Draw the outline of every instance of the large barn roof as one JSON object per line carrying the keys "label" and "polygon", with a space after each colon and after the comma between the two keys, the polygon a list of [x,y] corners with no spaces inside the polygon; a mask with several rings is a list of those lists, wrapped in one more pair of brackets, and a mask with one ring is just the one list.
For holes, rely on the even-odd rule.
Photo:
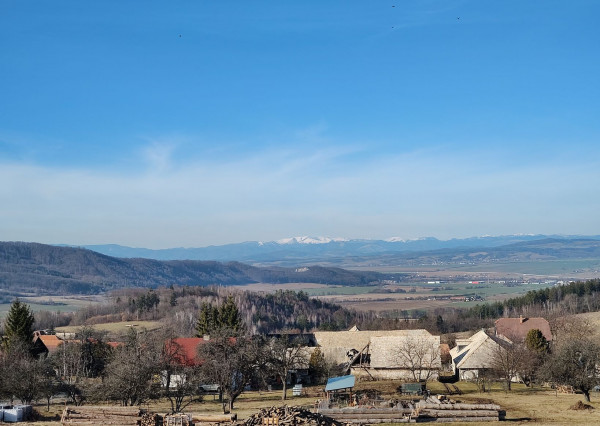
{"label": "large barn roof", "polygon": [[485,330],[481,330],[470,338],[471,342],[461,350],[456,350],[459,348],[454,348],[450,351],[452,356],[455,367],[459,369],[478,369],[491,368],[495,354],[499,345],[507,343],[498,338],[488,335]]}
{"label": "large barn roof", "polygon": [[530,318],[524,317],[520,317],[518,318],[501,318],[495,321],[496,335],[501,335],[506,337],[512,341],[517,340],[524,340],[526,337],[528,332],[533,329],[539,329],[548,341],[552,341],[552,335],[549,323],[546,319],[539,317]]}
{"label": "large barn roof", "polygon": [[421,362],[429,368],[441,368],[440,353],[440,337],[429,334],[415,334],[411,335],[397,336],[377,336],[372,338],[369,349],[371,355],[370,366],[374,368],[407,368],[410,364],[406,358],[410,357],[414,363]]}
{"label": "large barn roof", "polygon": [[355,331],[319,332],[314,333],[315,339],[325,357],[329,360],[339,363],[344,363],[348,361],[347,352],[353,349],[360,351],[368,345],[374,338],[383,337],[402,337],[429,338],[433,336],[430,333],[422,329],[416,330],[389,330],[369,331],[353,330]]}

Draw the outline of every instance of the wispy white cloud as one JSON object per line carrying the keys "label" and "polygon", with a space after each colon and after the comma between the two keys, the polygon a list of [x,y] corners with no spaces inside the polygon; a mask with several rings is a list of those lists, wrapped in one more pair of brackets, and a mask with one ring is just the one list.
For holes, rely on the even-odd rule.
{"label": "wispy white cloud", "polygon": [[172,156],[177,144],[170,140],[168,141],[154,141],[145,146],[142,150],[142,158],[149,168],[159,172],[165,172],[172,168]]}
{"label": "wispy white cloud", "polygon": [[264,151],[241,159],[219,162],[198,160],[178,164],[172,160],[174,145],[154,145],[146,151],[150,167],[135,174],[72,168],[66,170],[5,162],[0,168],[0,197],[3,201],[0,217],[0,239],[48,242],[89,243],[111,242],[148,247],[193,246],[247,240],[269,240],[295,235],[315,235],[380,238],[399,235],[409,238],[430,235],[447,237],[520,232],[597,233],[595,220],[600,211],[596,185],[598,164],[589,163],[566,171],[559,162],[517,167],[498,167],[497,159],[474,153],[420,152],[371,157],[359,164],[344,161],[349,151],[330,147],[312,151],[288,149]]}

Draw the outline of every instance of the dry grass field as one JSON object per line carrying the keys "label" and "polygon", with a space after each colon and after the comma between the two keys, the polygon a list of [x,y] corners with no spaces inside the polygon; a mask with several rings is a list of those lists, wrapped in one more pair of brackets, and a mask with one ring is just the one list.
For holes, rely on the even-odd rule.
{"label": "dry grass field", "polygon": [[[163,326],[163,323],[159,321],[128,321],[124,322],[117,322],[92,325],[91,327],[99,331],[107,332],[113,334],[125,334],[131,327],[135,327],[137,329],[155,330]],[[65,326],[63,327],[57,327],[56,331],[60,333],[70,333],[77,332],[82,326]]]}
{"label": "dry grass field", "polygon": [[231,288],[248,291],[263,293],[269,293],[274,292],[278,290],[291,290],[296,291],[314,289],[325,289],[331,287],[340,287],[338,286],[332,286],[324,284],[308,283],[289,283],[279,284],[257,283],[252,284],[242,285],[238,285],[228,286]]}
{"label": "dry grass field", "polygon": [[[493,386],[490,392],[480,393],[472,383],[461,382],[456,384],[465,394],[449,397],[464,402],[493,402],[500,405],[506,412],[506,422],[517,425],[589,425],[600,424],[600,394],[592,393],[591,410],[573,410],[569,408],[583,399],[582,395],[557,394],[552,390],[536,388],[531,390],[519,384],[510,392],[505,392],[499,385]],[[263,392],[244,392],[236,402],[234,411],[238,414],[238,419],[244,419],[262,408],[283,405],[281,398],[281,391]],[[379,381],[375,382],[357,382],[356,391],[376,389],[384,400],[403,398],[397,391],[400,381]],[[322,398],[321,387],[305,387],[306,395],[299,397],[292,397],[289,390],[287,405],[312,408],[317,399]],[[221,413],[221,405],[213,396],[207,395],[202,402],[191,405],[184,411],[190,413]],[[36,408],[42,417],[38,422],[28,424],[60,425],[57,419],[63,408],[64,404],[54,404],[48,413],[45,406],[42,404]],[[154,412],[165,413],[170,409],[167,401],[154,401],[142,407]],[[443,393],[444,389],[442,383],[432,382],[427,385],[433,394]],[[490,423],[452,423],[458,425],[489,425]]]}
{"label": "dry grass field", "polygon": [[[105,295],[83,296],[74,295],[72,296],[28,296],[20,297],[21,301],[28,304],[33,312],[42,311],[67,312],[73,312],[87,306],[101,303],[105,303],[107,299]],[[0,318],[2,318],[10,308],[11,304],[9,303],[0,303]]]}

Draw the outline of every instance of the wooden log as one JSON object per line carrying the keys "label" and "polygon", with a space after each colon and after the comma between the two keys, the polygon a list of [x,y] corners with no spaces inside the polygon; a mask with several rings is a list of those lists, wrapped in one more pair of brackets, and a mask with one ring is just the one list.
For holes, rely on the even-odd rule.
{"label": "wooden log", "polygon": [[411,408],[371,408],[373,409],[365,408],[360,408],[358,409],[332,409],[318,410],[319,414],[330,416],[339,415],[337,414],[344,415],[349,414],[347,415],[351,416],[355,414],[388,414],[397,415],[406,412],[412,412]]}
{"label": "wooden log", "polygon": [[450,410],[454,410],[458,409],[463,410],[499,410],[502,408],[498,405],[494,404],[469,404],[465,403],[443,404],[432,404],[419,401],[416,406],[420,409],[427,409]]}
{"label": "wooden log", "polygon": [[363,424],[368,424],[391,423],[414,423],[418,422],[414,419],[404,418],[399,418],[379,419],[381,418],[366,419],[345,418],[337,420],[344,423]]}
{"label": "wooden log", "polygon": [[482,422],[495,421],[499,421],[499,417],[465,417],[463,418],[440,418],[429,420],[427,421],[439,423],[464,422]]}
{"label": "wooden log", "polygon": [[194,422],[209,422],[213,423],[226,422],[231,422],[237,420],[237,414],[211,414],[199,413],[195,413],[191,415]]}
{"label": "wooden log", "polygon": [[106,422],[102,420],[78,420],[74,421],[70,421],[62,422],[62,424],[73,426],[74,425],[118,425],[125,426],[132,425],[137,425],[137,420],[129,421],[118,420],[109,422]]}
{"label": "wooden log", "polygon": [[356,414],[348,413],[336,415],[327,415],[330,417],[339,421],[339,420],[343,418],[364,419],[375,418],[384,419],[404,417],[404,415],[410,415],[413,411],[406,411],[406,413],[399,412],[395,413],[371,413],[367,414],[363,413],[354,413]]}
{"label": "wooden log", "polygon": [[67,406],[66,409],[73,411],[101,411],[122,412],[139,412],[141,408],[134,406],[122,406],[100,405],[95,406],[91,405],[83,405],[81,406]]}
{"label": "wooden log", "polygon": [[437,410],[427,409],[419,411],[419,415],[435,417],[495,417],[499,416],[498,410]]}

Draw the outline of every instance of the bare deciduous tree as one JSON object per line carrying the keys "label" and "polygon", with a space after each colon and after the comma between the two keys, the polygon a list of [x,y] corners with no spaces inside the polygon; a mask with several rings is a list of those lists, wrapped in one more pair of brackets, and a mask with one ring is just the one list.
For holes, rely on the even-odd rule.
{"label": "bare deciduous tree", "polygon": [[190,360],[186,359],[183,349],[176,341],[173,334],[167,331],[166,333],[171,335],[167,338],[161,352],[160,363],[160,367],[162,382],[162,395],[168,399],[173,413],[181,412],[187,406],[201,398],[199,394],[199,387],[201,383],[199,371],[199,367],[194,360]]}
{"label": "bare deciduous tree", "polygon": [[25,342],[15,340],[8,349],[0,353],[0,392],[1,396],[12,401],[15,397],[25,404],[29,404],[33,401],[43,397],[50,399],[54,392],[52,385],[52,380],[54,376],[54,372],[48,359],[44,357],[38,358],[31,356],[29,350],[30,346]]}
{"label": "bare deciduous tree", "polygon": [[523,343],[519,342],[513,343],[506,342],[499,338],[492,355],[492,368],[498,378],[503,381],[507,390],[511,390],[511,385],[513,380],[521,377],[524,373],[536,359]]}
{"label": "bare deciduous tree", "polygon": [[287,379],[291,370],[308,368],[309,355],[301,340],[291,341],[285,336],[269,341],[269,363],[272,370],[281,380],[283,385],[282,400],[287,400]]}
{"label": "bare deciduous tree", "polygon": [[153,383],[153,376],[160,373],[160,361],[161,347],[164,343],[161,337],[148,333],[138,332],[131,330],[126,344],[116,349],[112,359],[106,368],[104,382],[100,393],[107,399],[118,401],[123,405],[137,405],[158,395],[158,389]]}
{"label": "bare deciduous tree", "polygon": [[233,409],[235,399],[243,392],[245,387],[255,375],[259,367],[267,357],[264,346],[258,341],[242,334],[229,329],[214,330],[209,341],[199,347],[199,357],[203,361],[200,371],[205,383],[217,384],[227,399],[227,405],[223,400],[223,409],[224,413]]}
{"label": "bare deciduous tree", "polygon": [[403,343],[395,348],[396,352],[395,360],[399,367],[408,369],[415,381],[424,381],[428,380],[438,373],[441,364],[439,343],[434,340],[423,337],[411,337],[405,339]]}
{"label": "bare deciduous tree", "polygon": [[581,338],[563,342],[557,345],[542,367],[542,371],[546,379],[556,384],[572,386],[574,389],[579,390],[584,394],[586,401],[590,402],[590,390],[600,383],[600,373],[597,366],[600,365],[600,346],[595,342],[587,338]]}

